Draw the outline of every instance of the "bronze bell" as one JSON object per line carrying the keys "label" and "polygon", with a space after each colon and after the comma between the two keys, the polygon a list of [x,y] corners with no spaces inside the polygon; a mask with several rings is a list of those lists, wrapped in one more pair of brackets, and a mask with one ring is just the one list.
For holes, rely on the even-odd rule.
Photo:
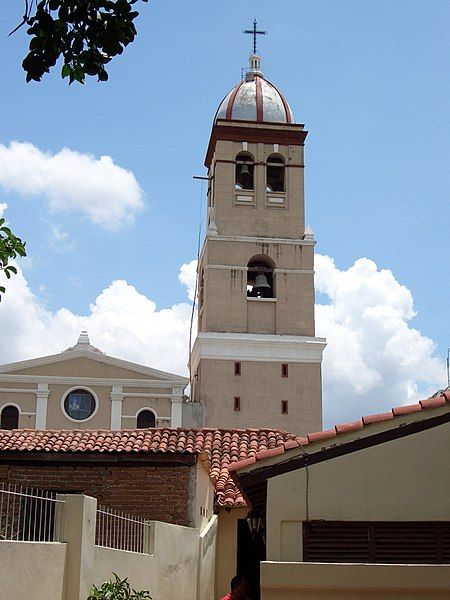
{"label": "bronze bell", "polygon": [[250,172],[248,168],[247,163],[246,165],[245,163],[241,165],[240,170],[240,175],[250,175]]}
{"label": "bronze bell", "polygon": [[258,274],[255,279],[255,283],[252,290],[255,296],[260,297],[268,297],[271,292],[271,287],[269,283],[265,274]]}

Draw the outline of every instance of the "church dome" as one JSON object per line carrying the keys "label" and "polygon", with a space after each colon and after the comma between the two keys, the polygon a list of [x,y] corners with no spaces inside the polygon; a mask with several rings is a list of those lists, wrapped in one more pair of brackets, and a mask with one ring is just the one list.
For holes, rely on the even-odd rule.
{"label": "church dome", "polygon": [[218,119],[281,123],[294,123],[294,118],[292,112],[282,93],[271,83],[265,79],[260,69],[260,57],[256,54],[251,54],[249,59],[250,67],[246,74],[245,79],[235,86],[222,101],[216,113],[214,121]]}

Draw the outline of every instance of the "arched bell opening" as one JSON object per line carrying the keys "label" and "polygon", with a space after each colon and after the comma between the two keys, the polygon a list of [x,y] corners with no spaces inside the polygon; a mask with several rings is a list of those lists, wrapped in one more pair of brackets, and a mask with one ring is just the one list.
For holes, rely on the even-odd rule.
{"label": "arched bell opening", "polygon": [[247,296],[257,298],[275,298],[275,282],[274,273],[275,265],[269,257],[261,255],[253,257],[248,263],[247,278]]}
{"label": "arched bell opening", "polygon": [[251,154],[242,152],[236,156],[235,175],[235,190],[254,190],[254,160]]}
{"label": "arched bell opening", "polygon": [[267,160],[266,175],[266,191],[271,192],[285,192],[285,165],[284,160],[281,156],[275,155],[270,155]]}
{"label": "arched bell opening", "polygon": [[19,411],[17,407],[13,405],[5,405],[1,411],[0,422],[0,429],[9,430],[17,429],[19,422]]}

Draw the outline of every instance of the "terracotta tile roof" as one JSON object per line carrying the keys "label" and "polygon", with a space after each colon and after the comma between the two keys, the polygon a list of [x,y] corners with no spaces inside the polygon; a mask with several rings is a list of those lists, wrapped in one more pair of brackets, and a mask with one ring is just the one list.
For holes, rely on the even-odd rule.
{"label": "terracotta tile roof", "polygon": [[216,490],[218,505],[226,508],[246,506],[245,500],[229,474],[228,467],[232,462],[255,461],[257,456],[265,456],[267,452],[281,453],[290,448],[298,446],[299,438],[282,430],[256,429],[228,430],[202,429],[162,429],[144,429],[113,431],[109,430],[0,430],[0,452],[5,451],[55,453],[59,452],[78,453],[82,452],[105,453],[138,453],[142,452],[159,453],[208,453],[210,460],[210,475]]}
{"label": "terracotta tile roof", "polygon": [[[329,440],[337,436],[364,429],[372,424],[389,420],[393,420],[402,416],[444,406],[450,403],[450,389],[442,391],[439,395],[420,401],[416,404],[406,405],[392,408],[389,412],[365,416],[356,421],[336,425],[330,429],[308,434],[303,438],[299,437],[284,443],[284,450],[307,445],[316,442]],[[228,468],[230,473],[250,465],[257,461],[264,460],[279,453],[272,450],[262,450],[253,457],[240,461],[232,462]]]}
{"label": "terracotta tile roof", "polygon": [[390,412],[366,416],[357,421],[338,425],[330,429],[309,434],[304,438],[281,430],[261,429],[238,429],[234,430],[212,429],[171,429],[167,428],[112,431],[108,430],[0,430],[0,451],[35,452],[61,452],[78,453],[82,452],[107,453],[149,452],[154,453],[208,453],[210,460],[210,476],[215,486],[218,506],[227,508],[247,506],[244,498],[230,474],[236,470],[272,456],[276,456],[288,450],[319,441],[325,441],[350,432],[364,429],[375,423],[398,418],[405,415],[444,406],[450,402],[450,391],[446,390],[440,396],[423,400],[416,404],[394,408]]}

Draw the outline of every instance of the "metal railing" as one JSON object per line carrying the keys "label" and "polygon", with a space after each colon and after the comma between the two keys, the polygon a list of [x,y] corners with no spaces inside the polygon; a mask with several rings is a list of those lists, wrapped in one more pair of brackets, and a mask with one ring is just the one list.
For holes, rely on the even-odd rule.
{"label": "metal railing", "polygon": [[99,506],[97,510],[96,535],[95,544],[98,546],[130,551],[145,554],[151,554],[153,551],[153,523],[141,517],[136,516],[103,506]]}
{"label": "metal railing", "polygon": [[17,541],[34,541],[51,542],[60,541],[64,515],[64,500],[56,498],[56,493],[17,485],[0,483],[0,540]]}

